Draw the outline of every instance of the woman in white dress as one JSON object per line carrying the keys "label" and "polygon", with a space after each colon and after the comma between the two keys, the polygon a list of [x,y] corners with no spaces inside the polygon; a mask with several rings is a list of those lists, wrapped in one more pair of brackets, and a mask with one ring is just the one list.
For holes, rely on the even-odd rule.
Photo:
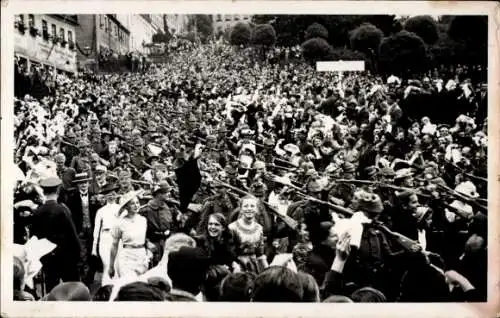
{"label": "woman in white dress", "polygon": [[[138,214],[140,205],[137,197],[141,191],[130,191],[121,197],[119,211],[120,215],[111,233],[113,238],[110,255],[110,262],[108,270],[110,279],[115,277],[115,264],[116,266],[116,273],[119,278],[137,277],[148,270],[151,256],[147,249],[148,245],[146,239],[147,222],[146,218]],[[117,253],[120,241],[123,245],[120,249],[120,253]]]}
{"label": "woman in white dress", "polygon": [[110,253],[113,242],[113,238],[111,233],[117,222],[119,206],[116,201],[118,197],[114,189],[105,194],[106,205],[99,209],[96,214],[94,231],[93,236],[93,243],[92,254],[100,258],[102,262],[103,268],[102,266],[103,271],[102,275],[101,284],[103,286],[111,283],[111,280],[109,276]]}

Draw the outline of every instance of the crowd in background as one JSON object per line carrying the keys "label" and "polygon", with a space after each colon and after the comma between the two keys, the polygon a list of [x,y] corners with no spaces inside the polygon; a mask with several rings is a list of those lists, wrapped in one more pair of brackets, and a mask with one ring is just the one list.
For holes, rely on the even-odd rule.
{"label": "crowd in background", "polygon": [[475,66],[437,69],[417,78],[382,77],[366,72],[317,72],[313,67],[297,59],[285,64],[260,59],[243,49],[217,43],[179,48],[167,64],[152,65],[145,73],[89,74],[63,79],[42,93],[16,78],[14,137],[15,143],[14,242],[21,248],[32,237],[49,240],[57,246],[40,260],[43,267],[32,283],[26,278],[32,261],[27,253],[19,252],[14,263],[14,292],[16,300],[175,301],[334,302],[409,302],[486,301],[487,272],[487,91],[482,70]]}

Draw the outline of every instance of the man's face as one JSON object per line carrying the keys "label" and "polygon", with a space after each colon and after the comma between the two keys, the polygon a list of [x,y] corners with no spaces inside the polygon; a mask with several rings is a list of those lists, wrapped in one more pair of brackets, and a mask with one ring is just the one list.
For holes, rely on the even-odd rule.
{"label": "man's face", "polygon": [[418,199],[417,195],[414,194],[409,197],[408,206],[408,210],[414,213],[416,212],[419,205]]}
{"label": "man's face", "polygon": [[332,248],[335,248],[337,243],[339,239],[337,233],[335,233],[333,225],[329,230],[329,234],[327,238],[324,243],[328,246]]}
{"label": "man's face", "polygon": [[85,193],[88,191],[89,185],[87,182],[83,182],[78,184],[78,188],[80,192]]}
{"label": "man's face", "polygon": [[412,176],[407,176],[409,177],[404,178],[402,185],[405,187],[413,187],[414,185],[414,180]]}

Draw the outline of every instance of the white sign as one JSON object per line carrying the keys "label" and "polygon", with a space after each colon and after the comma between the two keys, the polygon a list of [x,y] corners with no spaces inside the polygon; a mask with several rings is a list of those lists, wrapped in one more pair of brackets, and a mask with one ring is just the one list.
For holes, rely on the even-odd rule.
{"label": "white sign", "polygon": [[353,71],[365,71],[365,61],[321,61],[316,63],[316,68],[318,72],[331,72],[338,71],[336,72]]}

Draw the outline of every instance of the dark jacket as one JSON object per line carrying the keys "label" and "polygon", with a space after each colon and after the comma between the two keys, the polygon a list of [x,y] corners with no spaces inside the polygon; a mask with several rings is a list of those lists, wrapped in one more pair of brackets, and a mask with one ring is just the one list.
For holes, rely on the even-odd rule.
{"label": "dark jacket", "polygon": [[31,218],[31,234],[39,239],[45,238],[57,245],[55,250],[41,259],[42,263],[53,261],[56,262],[63,262],[67,264],[76,264],[80,256],[80,244],[74,224],[71,217],[71,211],[64,205],[52,200],[46,202],[38,208]]}
{"label": "dark jacket", "polygon": [[[68,194],[66,200],[64,202],[69,209],[70,210],[74,225],[78,234],[82,231],[83,223],[83,218],[82,203],[80,193],[77,189]],[[91,229],[93,229],[97,210],[101,207],[101,204],[97,202],[93,194],[89,190],[89,214],[91,226]]]}
{"label": "dark jacket", "polygon": [[208,255],[210,264],[213,265],[224,265],[231,266],[232,262],[238,262],[238,259],[234,249],[233,243],[231,238],[227,237],[221,240],[216,240],[211,238],[206,235],[195,237],[196,242],[196,246],[200,248]]}
{"label": "dark jacket", "polygon": [[316,245],[313,249],[309,257],[306,267],[306,271],[314,277],[319,286],[322,286],[325,279],[325,275],[330,269],[332,264],[335,257],[335,249],[324,245]]}

